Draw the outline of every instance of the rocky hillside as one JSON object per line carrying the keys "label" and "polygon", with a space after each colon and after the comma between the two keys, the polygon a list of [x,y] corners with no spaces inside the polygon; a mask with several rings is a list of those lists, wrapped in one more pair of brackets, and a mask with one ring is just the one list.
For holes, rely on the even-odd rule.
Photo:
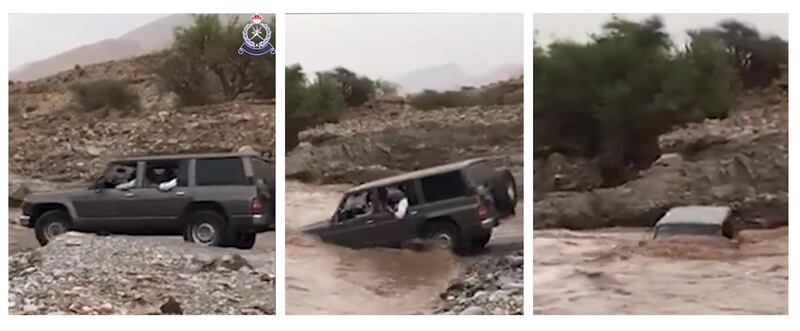
{"label": "rocky hillside", "polygon": [[358,183],[397,173],[475,157],[498,157],[498,165],[510,166],[521,177],[523,150],[523,119],[522,105],[507,105],[503,106],[482,106],[421,111],[401,106],[373,112],[362,112],[338,123],[318,126],[300,134],[301,144],[288,154],[286,161],[287,177],[325,183]]}
{"label": "rocky hillside", "polygon": [[732,110],[730,117],[722,120],[708,120],[682,127],[659,137],[663,154],[650,168],[642,172],[634,179],[617,187],[597,188],[599,176],[592,160],[573,160],[560,155],[550,155],[548,159],[535,162],[536,202],[533,208],[536,228],[561,227],[580,229],[613,226],[651,226],[669,208],[680,205],[698,204],[731,205],[738,217],[747,227],[771,227],[788,224],[788,94],[784,87],[774,86],[762,91],[750,92],[742,97],[737,108]]}
{"label": "rocky hillside", "polygon": [[[230,102],[204,106],[180,108],[176,95],[162,91],[154,69],[163,61],[163,55],[158,53],[119,61],[106,62],[70,70],[34,81],[10,83],[10,123],[9,142],[10,172],[18,178],[34,178],[60,182],[82,181],[96,176],[102,169],[103,164],[110,158],[127,155],[232,151],[246,144],[271,156],[274,149],[274,104],[272,100],[256,100],[243,98]],[[77,106],[69,87],[73,84],[98,79],[119,79],[129,83],[131,90],[139,96],[141,105],[140,110],[128,112],[110,109],[87,112]]]}

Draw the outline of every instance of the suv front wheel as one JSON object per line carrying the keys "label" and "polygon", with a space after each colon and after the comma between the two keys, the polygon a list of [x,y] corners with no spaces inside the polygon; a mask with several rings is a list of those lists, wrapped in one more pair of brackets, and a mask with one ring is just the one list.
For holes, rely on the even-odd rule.
{"label": "suv front wheel", "polygon": [[43,246],[52,241],[55,237],[64,233],[70,230],[70,215],[64,210],[56,209],[58,210],[51,210],[44,213],[37,218],[35,222],[35,234],[39,243]]}
{"label": "suv front wheel", "polygon": [[209,210],[201,210],[193,213],[186,229],[185,239],[191,242],[206,246],[220,246],[223,244],[225,232],[225,218],[217,212]]}

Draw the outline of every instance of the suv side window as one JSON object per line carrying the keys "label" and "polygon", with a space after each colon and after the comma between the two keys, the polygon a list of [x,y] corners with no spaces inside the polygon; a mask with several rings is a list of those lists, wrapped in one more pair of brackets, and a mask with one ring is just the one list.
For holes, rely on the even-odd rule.
{"label": "suv side window", "polygon": [[337,220],[341,222],[350,220],[359,216],[373,214],[375,205],[373,202],[371,191],[364,191],[355,193],[347,197],[339,211],[338,219]]}
{"label": "suv side window", "polygon": [[429,203],[464,196],[467,192],[467,187],[460,172],[456,171],[446,173],[427,177],[421,179],[422,188],[425,201]]}
{"label": "suv side window", "polygon": [[145,170],[144,187],[157,187],[161,184],[177,179],[176,185],[182,187],[188,185],[188,160],[166,160],[162,161],[158,161],[150,161],[146,162]]}
{"label": "suv side window", "polygon": [[196,159],[196,186],[227,185],[250,185],[249,180],[245,175],[242,158],[237,157],[206,159]]}

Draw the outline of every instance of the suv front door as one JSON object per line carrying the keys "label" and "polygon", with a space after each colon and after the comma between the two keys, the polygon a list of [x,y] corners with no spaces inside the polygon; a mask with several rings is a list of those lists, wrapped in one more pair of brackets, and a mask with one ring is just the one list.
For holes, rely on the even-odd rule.
{"label": "suv front door", "polygon": [[129,212],[127,203],[130,193],[128,189],[115,188],[119,185],[138,180],[138,168],[136,162],[112,163],[108,168],[103,178],[99,179],[93,188],[87,190],[84,194],[74,197],[72,201],[78,220],[78,226],[83,229],[91,231],[105,231],[114,232],[118,225],[125,222]]}
{"label": "suv front door", "polygon": [[[329,230],[320,235],[325,240],[352,247],[396,246],[417,236],[417,230],[422,221],[422,216],[418,212],[416,206],[410,206],[406,214],[402,219],[398,219],[383,206],[381,206],[381,199],[371,199],[372,206],[371,211],[342,221],[331,225]],[[377,189],[369,192],[372,197],[379,197]]]}

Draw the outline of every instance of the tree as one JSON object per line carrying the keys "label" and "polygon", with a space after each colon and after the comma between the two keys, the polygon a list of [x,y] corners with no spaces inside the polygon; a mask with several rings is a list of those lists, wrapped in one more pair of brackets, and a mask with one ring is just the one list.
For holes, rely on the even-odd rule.
{"label": "tree", "polygon": [[[164,63],[158,71],[168,89],[177,93],[185,105],[207,104],[211,102],[232,100],[244,92],[253,92],[258,96],[267,98],[274,97],[275,60],[273,56],[259,56],[241,55],[236,53],[242,42],[241,32],[242,26],[237,15],[223,23],[217,14],[201,14],[195,16],[192,26],[176,28],[175,33],[175,40]],[[274,43],[275,32],[271,37]]]}
{"label": "tree", "polygon": [[721,22],[714,27],[693,31],[689,34],[696,36],[704,35],[708,38],[717,38],[723,43],[729,55],[730,62],[737,71],[744,89],[765,87],[782,74],[782,67],[788,65],[788,42],[776,36],[764,37],[756,28],[730,18]]}
{"label": "tree", "polygon": [[585,44],[563,41],[554,42],[545,49],[537,46],[534,51],[534,134],[538,153],[558,152],[599,158],[606,185],[614,185],[623,181],[640,169],[648,167],[661,153],[657,137],[675,125],[708,117],[724,117],[738,90],[736,76],[728,63],[725,48],[717,40],[701,36],[692,36],[692,42],[680,50],[673,45],[660,18],[655,16],[640,22],[629,21],[615,17],[604,25],[602,31]]}

